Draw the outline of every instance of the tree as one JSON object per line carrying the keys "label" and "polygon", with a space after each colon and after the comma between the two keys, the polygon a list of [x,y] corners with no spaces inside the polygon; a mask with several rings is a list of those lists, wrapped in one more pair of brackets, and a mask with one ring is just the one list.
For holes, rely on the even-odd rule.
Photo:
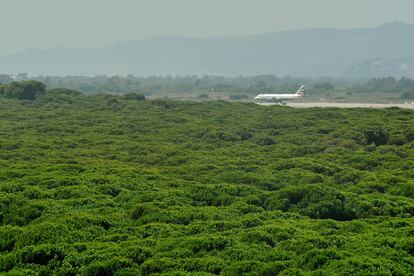
{"label": "tree", "polygon": [[414,89],[414,80],[413,80],[409,78],[403,77],[397,83],[398,88],[402,90],[407,90],[407,89],[411,91]]}
{"label": "tree", "polygon": [[403,94],[399,97],[402,99],[414,99],[414,88],[413,90],[402,93]]}
{"label": "tree", "polygon": [[82,93],[76,90],[61,88],[57,88],[48,91],[48,94],[55,95],[59,95],[74,96],[74,97],[82,95]]}
{"label": "tree", "polygon": [[37,81],[31,80],[29,81],[13,82],[8,85],[7,84],[4,88],[3,95],[8,98],[16,98],[22,100],[34,100],[37,96],[42,94],[46,92],[46,86],[44,83]]}
{"label": "tree", "polygon": [[143,95],[138,94],[134,93],[127,93],[129,94],[125,94],[124,97],[125,99],[130,100],[145,100],[145,96]]}
{"label": "tree", "polygon": [[327,82],[323,83],[322,83],[314,85],[314,89],[319,90],[325,90],[323,91],[330,90],[334,90],[335,88],[331,83]]}
{"label": "tree", "polygon": [[389,136],[387,131],[381,127],[375,126],[375,127],[367,129],[364,132],[364,134],[366,138],[368,144],[370,144],[374,143],[376,146],[381,145],[387,144],[388,140],[389,140]]}

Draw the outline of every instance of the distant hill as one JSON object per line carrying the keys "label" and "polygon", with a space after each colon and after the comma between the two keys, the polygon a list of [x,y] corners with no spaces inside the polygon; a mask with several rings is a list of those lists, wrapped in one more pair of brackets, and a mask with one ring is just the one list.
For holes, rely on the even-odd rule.
{"label": "distant hill", "polygon": [[403,77],[414,77],[414,55],[409,57],[383,57],[369,58],[366,60],[347,69],[342,75],[343,77],[352,78],[362,78],[366,79],[376,77],[382,77],[393,76],[398,78]]}
{"label": "distant hill", "polygon": [[[371,29],[311,29],[277,32],[257,35],[217,38],[199,38],[163,37],[119,43],[108,47],[84,49],[56,48],[45,50],[27,50],[0,59],[0,73],[26,72],[32,75],[68,75],[79,74],[92,75],[105,74],[112,75],[117,74],[124,75],[131,74],[143,76],[156,75],[216,74],[229,76],[266,74],[302,76],[306,77],[325,76],[359,76],[361,65],[377,58],[390,59],[414,56],[414,25],[405,24],[400,22],[393,22]],[[392,66],[382,71],[391,75],[406,72]],[[413,77],[413,71],[409,69],[407,77]]]}

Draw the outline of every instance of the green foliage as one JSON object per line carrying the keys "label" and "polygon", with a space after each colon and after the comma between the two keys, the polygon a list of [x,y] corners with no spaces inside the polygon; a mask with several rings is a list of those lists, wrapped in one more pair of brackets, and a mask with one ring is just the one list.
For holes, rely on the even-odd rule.
{"label": "green foliage", "polygon": [[407,140],[411,142],[412,141],[414,141],[414,127],[412,126],[411,126],[406,129],[405,130],[405,136]]}
{"label": "green foliage", "polygon": [[323,83],[321,83],[315,84],[313,88],[317,90],[334,90],[335,88],[331,83],[327,82]]}
{"label": "green foliage", "polygon": [[41,95],[46,92],[46,85],[38,81],[30,80],[31,81],[12,82],[7,85],[3,85],[0,90],[0,94],[7,98],[15,98],[21,100],[34,100],[37,96]]}
{"label": "green foliage", "polygon": [[407,78],[404,77],[398,80],[393,77],[384,77],[380,78],[374,78],[372,79],[368,82],[362,88],[363,91],[368,91],[372,93],[376,92],[380,92],[397,93],[399,92],[408,93],[412,92],[414,88],[414,80]]}
{"label": "green foliage", "polygon": [[[144,100],[139,96],[96,95],[88,96],[66,89],[55,89],[40,94],[31,102],[2,97],[0,101],[0,273],[15,275],[191,275],[333,275],[337,274],[384,275],[409,275],[414,273],[414,182],[413,111],[396,109],[295,109],[277,106],[267,107],[237,102],[230,103],[221,101],[193,102],[158,100]],[[132,89],[137,85],[130,76],[129,88],[118,77],[104,82],[117,90]],[[278,80],[264,76],[251,83],[265,90]],[[207,87],[210,80],[204,79],[194,85]],[[213,80],[217,85],[224,80]],[[148,84],[141,80],[140,87]]]}
{"label": "green foliage", "polygon": [[407,91],[401,94],[400,98],[403,99],[412,99],[410,100],[414,99],[414,87],[413,90],[409,91]]}
{"label": "green foliage", "polygon": [[297,212],[301,214],[306,215],[312,218],[344,220],[351,220],[356,218],[355,214],[347,202],[346,197],[336,190],[329,187],[319,186],[310,186],[312,187],[303,186],[301,187],[287,187],[280,190],[266,200],[266,208],[271,210],[278,209],[284,211]]}
{"label": "green foliage", "polygon": [[125,94],[124,97],[127,100],[145,100],[145,96],[144,95],[140,95],[135,93],[127,93],[129,94]]}
{"label": "green foliage", "polygon": [[368,144],[372,144],[372,143],[378,146],[378,145],[382,145],[387,144],[387,143],[389,140],[389,136],[386,130],[385,130],[381,127],[371,127],[373,128],[366,129],[364,132],[364,134],[366,138]]}
{"label": "green foliage", "polygon": [[61,95],[72,96],[76,97],[82,95],[82,93],[78,91],[69,89],[59,88],[54,89],[50,90],[46,93],[53,95]]}
{"label": "green foliage", "polygon": [[118,258],[114,258],[109,260],[92,262],[89,266],[82,268],[79,272],[84,275],[97,276],[109,276],[113,275],[118,272],[118,273],[122,273],[122,269],[126,268],[130,268],[134,266],[131,260],[129,259]]}

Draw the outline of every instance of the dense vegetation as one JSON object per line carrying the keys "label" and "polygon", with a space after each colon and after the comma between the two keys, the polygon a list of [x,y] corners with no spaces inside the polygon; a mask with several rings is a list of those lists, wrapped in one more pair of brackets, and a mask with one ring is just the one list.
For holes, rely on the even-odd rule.
{"label": "dense vegetation", "polygon": [[14,81],[8,84],[0,84],[0,96],[7,98],[14,98],[22,100],[33,100],[37,97],[45,93],[46,91],[46,85],[42,82],[31,80],[23,81],[20,82]]}
{"label": "dense vegetation", "polygon": [[265,107],[252,104],[216,101],[199,103],[157,100],[149,101],[137,96],[83,95],[75,91],[61,89],[42,93],[34,101],[0,98],[0,271],[12,274],[112,275],[187,274],[260,275],[335,274],[408,275],[414,272],[414,112],[395,108],[382,110],[360,109],[295,109],[277,106]]}

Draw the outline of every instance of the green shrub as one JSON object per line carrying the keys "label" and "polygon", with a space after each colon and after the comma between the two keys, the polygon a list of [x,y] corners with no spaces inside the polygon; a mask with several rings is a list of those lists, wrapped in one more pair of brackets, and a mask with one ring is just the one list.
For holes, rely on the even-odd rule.
{"label": "green shrub", "polygon": [[262,146],[269,146],[277,144],[277,143],[273,138],[267,137],[261,137],[256,139],[256,144]]}
{"label": "green shrub", "polygon": [[34,203],[28,202],[24,197],[20,196],[5,194],[0,194],[0,224],[5,225],[7,224],[23,226],[40,217],[45,208],[44,204],[38,203]]}
{"label": "green shrub", "polygon": [[266,232],[257,230],[252,230],[254,231],[249,231],[242,236],[241,241],[248,243],[263,243],[273,247],[275,244],[270,234]]}
{"label": "green shrub", "polygon": [[133,263],[129,260],[117,257],[107,261],[97,261],[93,262],[89,265],[81,269],[80,272],[81,274],[91,276],[109,276],[113,275],[122,269],[134,267]]}
{"label": "green shrub", "polygon": [[404,134],[405,134],[406,139],[411,142],[412,141],[414,141],[414,127],[410,127],[406,129]]}
{"label": "green shrub", "polygon": [[332,249],[327,250],[323,249],[315,249],[305,253],[298,261],[300,266],[304,269],[307,270],[315,270],[323,267],[329,264],[329,262],[339,259],[337,251]]}
{"label": "green shrub", "polygon": [[139,265],[141,264],[152,256],[151,250],[147,248],[137,247],[127,248],[128,256],[129,258],[137,264]]}
{"label": "green shrub", "polygon": [[132,93],[127,93],[129,94],[125,94],[124,97],[127,100],[145,100],[145,96],[143,95]]}
{"label": "green shrub", "polygon": [[224,274],[229,275],[245,275],[259,270],[263,265],[262,263],[255,261],[244,261],[234,262],[226,269]]}
{"label": "green shrub", "polygon": [[4,97],[9,98],[15,98],[21,100],[33,100],[38,96],[44,94],[46,91],[46,85],[40,82],[32,80],[29,81],[13,82],[3,87],[3,93]]}
{"label": "green shrub", "polygon": [[261,270],[260,275],[267,276],[271,276],[278,275],[283,271],[289,267],[291,265],[289,261],[276,261],[278,262],[274,262],[266,264]]}
{"label": "green shrub", "polygon": [[64,249],[54,245],[46,244],[37,246],[29,246],[24,248],[18,252],[17,257],[20,262],[26,264],[35,264],[44,266],[48,264],[52,261],[56,262],[60,265],[64,259],[66,254]]}
{"label": "green shrub", "polygon": [[164,258],[160,259],[153,259],[145,261],[141,266],[141,270],[143,275],[150,275],[156,273],[166,272],[177,266],[177,263],[173,260],[175,259],[167,258]]}
{"label": "green shrub", "polygon": [[355,214],[347,202],[345,196],[333,189],[325,186],[302,186],[300,187],[294,187],[284,188],[278,191],[265,202],[266,208],[271,210],[278,209],[284,211],[297,212],[301,214],[306,215],[312,218],[344,220],[350,220],[356,218]]}
{"label": "green shrub", "polygon": [[352,185],[357,184],[359,183],[361,178],[361,174],[359,171],[351,169],[347,169],[349,170],[346,170],[336,173],[333,177],[336,183],[340,185]]}
{"label": "green shrub", "polygon": [[366,140],[368,144],[374,144],[377,146],[387,144],[389,140],[389,135],[387,131],[381,127],[377,126],[371,128],[369,128],[364,131],[364,133]]}

